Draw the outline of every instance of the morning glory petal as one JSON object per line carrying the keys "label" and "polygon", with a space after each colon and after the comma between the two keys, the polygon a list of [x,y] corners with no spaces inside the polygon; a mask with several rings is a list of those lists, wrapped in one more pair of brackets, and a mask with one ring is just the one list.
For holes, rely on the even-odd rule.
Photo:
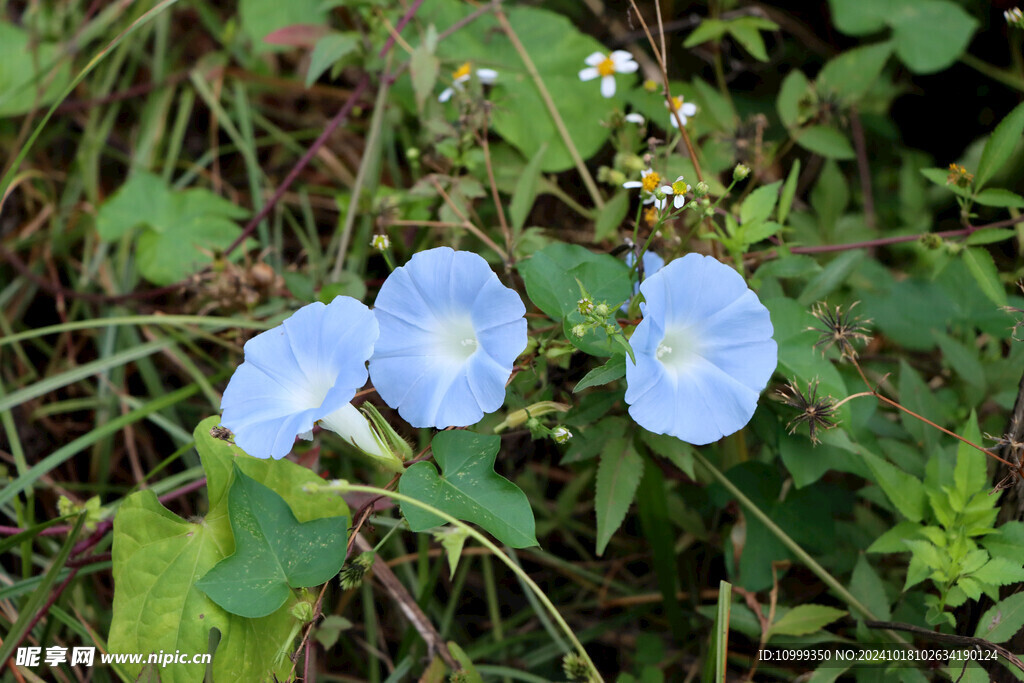
{"label": "morning glory petal", "polygon": [[637,363],[626,362],[627,389],[625,398],[634,421],[650,431],[671,435],[696,445],[708,444],[742,428],[752,418],[759,396],[777,365],[777,348],[769,313],[735,270],[710,257],[690,253],[649,276],[639,288],[645,299],[642,309],[644,318],[629,340]]}
{"label": "morning glory petal", "polygon": [[282,458],[290,451],[296,437],[310,431],[314,423],[348,403],[367,378],[366,361],[370,356],[378,334],[378,327],[373,315],[366,306],[352,298],[339,296],[328,305],[318,302],[304,306],[281,324],[250,339],[244,346],[244,361],[231,377],[222,399],[222,424],[233,432],[238,446],[253,456]]}
{"label": "morning glory petal", "polygon": [[505,387],[515,361],[527,344],[525,308],[518,294],[502,285],[487,263],[478,255],[442,247],[415,254],[407,265],[396,269],[384,283],[377,298],[375,312],[382,331],[370,362],[370,376],[381,398],[414,427],[468,426],[480,420],[486,412],[497,410],[504,401]]}

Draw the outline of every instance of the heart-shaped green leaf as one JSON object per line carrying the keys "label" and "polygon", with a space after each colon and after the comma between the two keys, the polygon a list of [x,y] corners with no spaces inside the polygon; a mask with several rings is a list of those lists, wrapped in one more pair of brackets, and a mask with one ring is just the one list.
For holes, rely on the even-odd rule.
{"label": "heart-shaped green leaf", "polygon": [[[526,495],[513,483],[495,473],[494,464],[500,445],[500,436],[482,435],[466,431],[445,431],[437,434],[432,441],[432,450],[442,474],[429,462],[419,462],[408,468],[399,481],[399,492],[421,501],[458,519],[477,524],[507,545],[518,548],[536,545],[534,516]],[[413,505],[402,503],[402,511],[414,531],[422,531],[443,524],[444,520]]]}
{"label": "heart-shaped green leaf", "polygon": [[330,517],[299,523],[290,507],[277,493],[247,476],[236,466],[228,498],[229,515],[235,542],[235,553],[221,561],[195,584],[220,606],[232,613],[251,618],[265,616],[280,608],[291,594],[290,589],[321,584],[337,574],[345,560],[348,517]]}

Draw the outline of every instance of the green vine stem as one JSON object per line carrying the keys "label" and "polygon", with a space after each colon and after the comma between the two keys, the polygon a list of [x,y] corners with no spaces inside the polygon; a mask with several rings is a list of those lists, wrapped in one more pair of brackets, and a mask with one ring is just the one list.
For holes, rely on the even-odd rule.
{"label": "green vine stem", "polygon": [[[461,529],[501,560],[534,593],[569,639],[593,673],[595,683],[604,683],[603,679],[585,649],[549,598],[521,567],[512,560],[499,548],[476,529],[446,513],[418,500],[397,492],[371,486],[355,485],[343,480],[337,480],[315,487],[319,490],[327,490],[342,493],[364,493],[379,496],[386,496],[400,502],[410,504],[432,514]],[[876,619],[865,610],[870,619]]]}

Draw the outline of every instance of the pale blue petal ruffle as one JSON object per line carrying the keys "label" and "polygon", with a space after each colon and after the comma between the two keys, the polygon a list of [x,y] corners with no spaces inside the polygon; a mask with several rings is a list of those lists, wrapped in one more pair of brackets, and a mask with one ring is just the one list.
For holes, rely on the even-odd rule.
{"label": "pale blue petal ruffle", "polygon": [[505,387],[513,365],[527,343],[525,308],[518,294],[502,285],[485,260],[475,254],[442,247],[415,254],[406,265],[395,270],[384,283],[376,299],[375,312],[382,333],[370,361],[370,377],[380,397],[414,427],[468,426],[480,420],[484,414],[498,409],[504,401]]}
{"label": "pale blue petal ruffle", "polygon": [[314,422],[347,404],[367,379],[366,361],[371,355],[378,333],[378,327],[372,312],[363,304],[349,297],[337,297],[328,305],[318,302],[304,306],[280,325],[249,340],[244,347],[245,359],[232,376],[222,398],[222,424],[233,432],[238,446],[253,456],[281,458],[289,453],[296,437],[311,430]]}

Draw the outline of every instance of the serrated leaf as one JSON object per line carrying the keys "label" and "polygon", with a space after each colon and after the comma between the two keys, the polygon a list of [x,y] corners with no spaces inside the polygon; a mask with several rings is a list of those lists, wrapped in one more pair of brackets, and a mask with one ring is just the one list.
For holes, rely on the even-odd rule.
{"label": "serrated leaf", "polygon": [[727,30],[727,26],[726,22],[716,19],[704,19],[697,27],[697,28],[688,35],[683,44],[683,48],[691,48],[702,43],[714,40],[720,40]]}
{"label": "serrated leaf", "polygon": [[348,517],[328,517],[300,523],[283,498],[269,488],[248,477],[236,467],[233,481],[228,494],[228,511],[235,543],[235,553],[224,559],[197,581],[195,585],[228,612],[250,618],[264,617],[279,609],[292,594],[291,588],[314,586],[325,582],[338,573],[344,563],[346,552]]}
{"label": "serrated leaf", "polygon": [[[987,456],[963,442],[958,441],[957,458],[954,473],[954,482],[957,489],[967,498],[977,493],[982,492],[987,488],[988,480],[986,464]],[[976,444],[980,444],[982,439],[975,411],[972,410],[967,422],[959,432],[961,437]]]}
{"label": "serrated leaf", "polygon": [[829,624],[847,615],[846,611],[823,605],[807,604],[794,607],[784,614],[769,627],[767,637],[769,639],[774,636],[784,635],[789,636],[801,636],[817,632]]}
{"label": "serrated leaf", "polygon": [[573,394],[590,387],[604,385],[616,380],[624,376],[626,372],[625,355],[613,355],[605,364],[588,372],[584,377],[573,389]]}
{"label": "serrated leaf", "polygon": [[607,442],[600,455],[596,483],[595,510],[597,521],[596,553],[602,555],[613,534],[622,523],[636,493],[643,471],[643,460],[635,450],[630,439],[618,438]]}
{"label": "serrated leaf", "polygon": [[995,188],[988,188],[978,193],[974,198],[977,203],[982,205],[995,207],[1008,208],[1024,208],[1024,197],[1008,190]]}
{"label": "serrated leaf", "polygon": [[846,101],[854,102],[863,97],[880,74],[893,50],[893,45],[890,40],[881,43],[857,47],[842,53],[829,61],[819,73],[816,80],[820,90],[825,89],[830,90]]}
{"label": "serrated leaf", "polygon": [[1024,627],[1024,593],[1018,592],[995,604],[984,613],[979,621],[974,637],[983,638],[991,642],[1000,643],[1008,641]]}
{"label": "serrated leaf", "polygon": [[1000,169],[1010,157],[1024,133],[1024,102],[1014,108],[996,127],[984,146],[978,166],[976,177],[976,188],[982,188]]}
{"label": "serrated leaf", "polygon": [[522,230],[530,211],[534,204],[538,191],[538,187],[541,176],[541,163],[547,148],[547,143],[543,143],[535,155],[524,168],[516,183],[509,207],[509,218],[513,232],[517,234]]}
{"label": "serrated leaf", "polygon": [[976,580],[996,586],[1010,585],[1017,582],[1024,581],[1024,569],[1021,565],[1003,557],[995,557],[971,575]]}
{"label": "serrated leaf", "polygon": [[965,244],[972,246],[986,245],[1012,239],[1016,237],[1016,231],[1006,228],[987,228],[975,232],[969,235],[965,241]]}
{"label": "serrated leaf", "polygon": [[862,455],[880,487],[899,512],[910,521],[919,522],[923,519],[926,511],[927,501],[924,487],[921,481],[899,469],[870,452],[865,450]]}
{"label": "serrated leaf", "polygon": [[761,27],[748,20],[757,18],[751,17],[741,17],[729,22],[727,31],[756,59],[763,62],[768,62],[768,57],[763,39],[760,33]]}
{"label": "serrated leaf", "polygon": [[969,189],[950,183],[946,183],[950,172],[948,169],[936,168],[925,168],[920,170],[921,175],[936,185],[943,187],[956,194],[962,197],[968,198],[972,198],[972,193]]}
{"label": "serrated leaf", "polygon": [[813,125],[794,132],[797,144],[812,152],[824,157],[841,160],[852,159],[856,156],[853,148],[848,138],[836,128],[823,125]]}
{"label": "serrated leaf", "polygon": [[[399,492],[421,501],[458,519],[477,524],[503,543],[519,548],[537,545],[533,513],[526,495],[517,486],[494,471],[494,463],[500,447],[500,436],[483,435],[461,430],[441,432],[435,435],[432,444],[432,452],[441,472],[430,462],[419,462],[406,469],[399,482]],[[402,511],[413,531],[423,531],[444,523],[442,519],[413,505],[402,503]]]}
{"label": "serrated leaf", "polygon": [[980,247],[972,247],[962,250],[964,261],[975,280],[985,295],[995,304],[1000,307],[1007,306],[1007,295],[1004,287],[999,279],[998,272],[993,259],[989,252]]}
{"label": "serrated leaf", "polygon": [[868,561],[864,554],[858,556],[850,581],[850,592],[868,608],[875,617],[881,620],[889,620],[891,616],[890,604],[886,594],[884,582]]}
{"label": "serrated leaf", "polygon": [[867,548],[866,552],[873,553],[893,553],[906,552],[909,550],[903,540],[919,536],[923,527],[918,523],[907,521],[903,521],[882,534]]}
{"label": "serrated leaf", "polygon": [[770,216],[775,207],[779,197],[779,191],[782,181],[778,181],[754,190],[743,202],[740,208],[740,220],[741,224],[766,221]]}
{"label": "serrated leaf", "polygon": [[983,367],[979,359],[977,350],[968,347],[938,330],[934,330],[933,334],[942,352],[944,359],[949,365],[965,382],[981,387],[985,387],[985,375]]}

